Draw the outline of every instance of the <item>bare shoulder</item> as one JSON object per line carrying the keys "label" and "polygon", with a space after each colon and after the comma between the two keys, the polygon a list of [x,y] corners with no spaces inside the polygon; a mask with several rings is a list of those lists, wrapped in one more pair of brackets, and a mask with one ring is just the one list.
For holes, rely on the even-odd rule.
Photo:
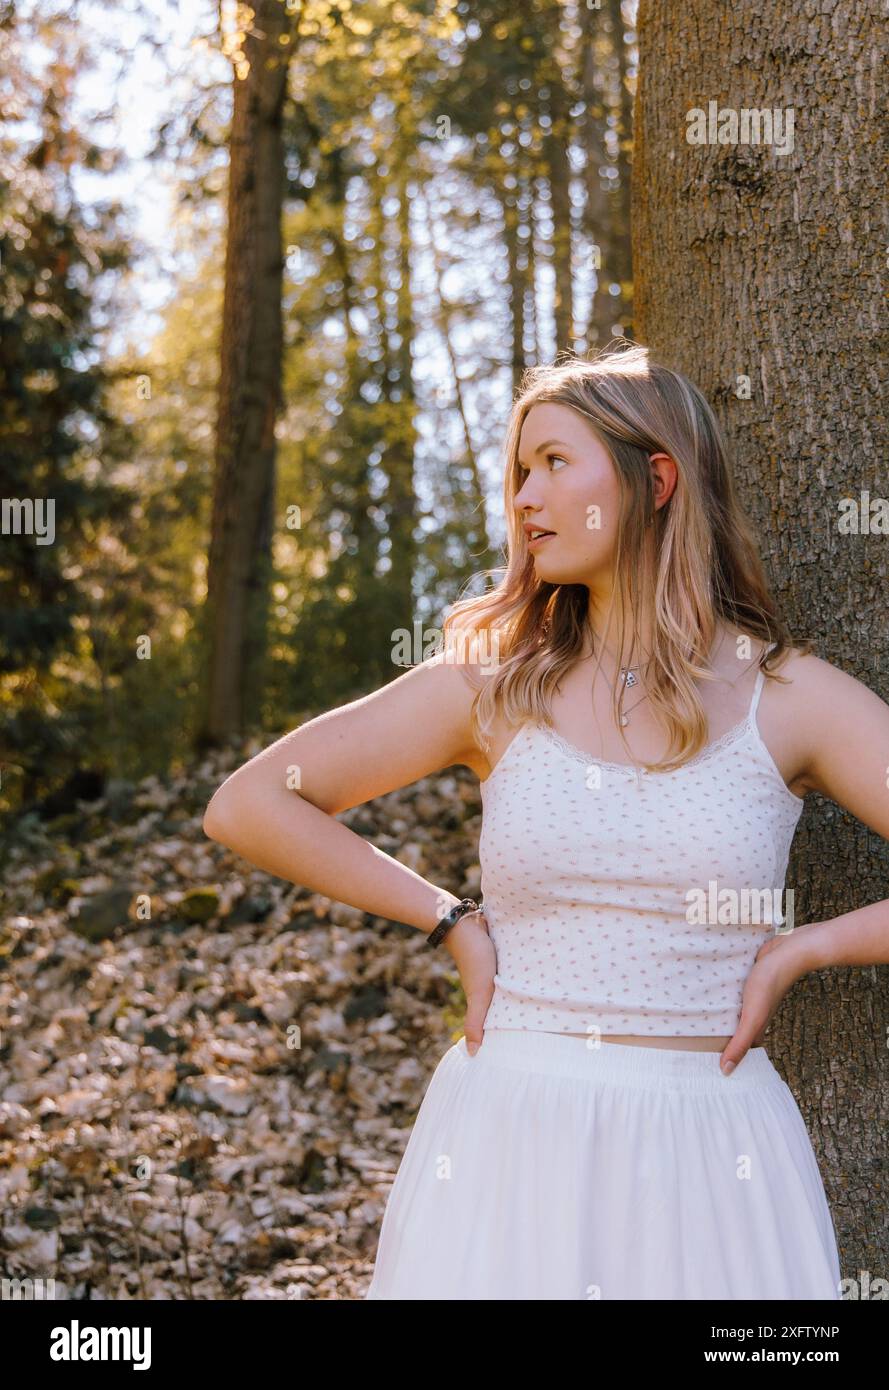
{"label": "bare shoulder", "polygon": [[866,683],[813,653],[791,647],[773,669],[782,681],[766,680],[761,701],[761,730],[768,741],[770,731],[790,766],[798,769],[795,790],[801,796],[807,791],[818,791],[861,816],[861,775],[853,771],[853,765],[871,764],[871,778],[884,788],[889,756],[889,706]]}
{"label": "bare shoulder", "polygon": [[437,669],[439,673],[435,679],[440,682],[443,694],[451,701],[459,721],[461,747],[459,753],[452,761],[470,767],[482,780],[490,773],[490,763],[485,750],[479,742],[472,716],[474,702],[486,679],[486,673],[481,663],[464,660],[456,661],[440,652],[424,664]]}
{"label": "bare shoulder", "polygon": [[861,693],[861,697],[879,700],[866,684],[812,652],[807,652],[799,648],[791,647],[783,653],[779,662],[771,667],[771,671],[787,682],[787,687],[793,690],[791,701],[795,712],[801,716],[822,698],[839,695],[844,703],[850,698],[854,699],[856,690]]}

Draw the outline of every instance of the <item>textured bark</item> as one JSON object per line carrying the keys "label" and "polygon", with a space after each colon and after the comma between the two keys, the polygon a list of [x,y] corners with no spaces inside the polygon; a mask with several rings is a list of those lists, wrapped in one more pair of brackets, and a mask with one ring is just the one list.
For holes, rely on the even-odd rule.
{"label": "textured bark", "polygon": [[223,307],[214,486],[205,628],[207,648],[203,715],[197,741],[202,745],[217,743],[242,729],[255,710],[263,660],[275,483],[275,425],[280,402],[282,351],[282,270],[281,217],[284,182],[282,113],[291,48],[278,41],[291,22],[280,0],[254,0],[255,19],[243,43],[246,73],[235,76],[230,152],[224,303]]}
{"label": "textured bark", "polygon": [[[889,666],[886,638],[887,542],[880,535],[840,535],[836,526],[843,495],[886,495],[886,408],[879,398],[878,311],[886,234],[880,222],[885,169],[881,167],[876,85],[881,20],[875,0],[851,6],[805,0],[795,7],[642,0],[639,17],[640,73],[635,116],[633,246],[638,337],[664,360],[688,374],[716,406],[733,447],[741,499],[752,516],[775,593],[795,637],[812,637],[819,655],[860,679],[885,699]],[[886,1275],[887,1245],[885,1178],[887,1111],[885,1022],[889,971],[870,967],[832,969],[807,976],[782,1004],[766,1039],[768,1051],[796,1095],[813,1139],[837,1227],[843,1277]],[[887,895],[887,843],[830,800],[810,794],[794,844],[786,885],[794,890],[796,922],[824,920]],[[685,113],[712,100],[722,108],[794,108],[794,150],[782,155],[770,144],[690,144]]]}

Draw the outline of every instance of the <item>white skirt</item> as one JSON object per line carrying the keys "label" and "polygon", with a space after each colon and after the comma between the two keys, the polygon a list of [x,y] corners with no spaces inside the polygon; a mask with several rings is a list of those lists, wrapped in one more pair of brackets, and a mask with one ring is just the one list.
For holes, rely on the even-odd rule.
{"label": "white skirt", "polygon": [[608,1043],[543,1032],[489,1029],[475,1057],[468,1055],[464,1038],[448,1049],[431,1077],[387,1201],[368,1299],[625,1300],[839,1300],[840,1270],[834,1226],[812,1145],[797,1103],[762,1047],[751,1048],[728,1078],[719,1071],[719,1053]]}

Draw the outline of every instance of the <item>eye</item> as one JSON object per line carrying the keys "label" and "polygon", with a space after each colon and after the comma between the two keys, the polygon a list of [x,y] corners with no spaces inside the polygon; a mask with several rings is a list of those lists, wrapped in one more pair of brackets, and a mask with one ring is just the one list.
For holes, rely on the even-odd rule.
{"label": "eye", "polygon": [[[567,466],[568,462],[564,457],[553,453],[547,453],[546,458],[548,463],[557,460]],[[519,473],[523,478],[527,476],[529,469],[524,465],[517,462],[516,466]]]}

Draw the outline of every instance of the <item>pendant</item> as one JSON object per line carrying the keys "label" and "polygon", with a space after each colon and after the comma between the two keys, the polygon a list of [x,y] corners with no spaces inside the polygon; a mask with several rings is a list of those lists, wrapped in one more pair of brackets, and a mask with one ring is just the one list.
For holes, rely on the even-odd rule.
{"label": "pendant", "polygon": [[632,686],[638,683],[637,678],[631,669],[627,668],[622,668],[621,673],[624,677],[624,686]]}
{"label": "pendant", "polygon": [[629,715],[623,714],[620,721],[622,726],[625,726],[629,723],[628,716]]}

